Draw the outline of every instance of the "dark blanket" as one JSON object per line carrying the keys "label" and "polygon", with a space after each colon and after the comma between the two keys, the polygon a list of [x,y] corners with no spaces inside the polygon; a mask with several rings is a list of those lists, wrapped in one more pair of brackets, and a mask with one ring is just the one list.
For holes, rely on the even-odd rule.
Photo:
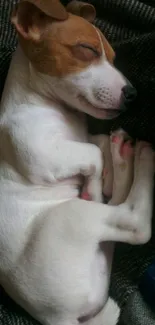
{"label": "dark blanket", "polygon": [[[105,133],[120,126],[129,132],[132,136],[147,140],[155,144],[155,0],[84,0],[95,5],[98,17],[95,22],[98,27],[102,30],[114,47],[117,55],[115,64],[126,76],[133,84],[137,88],[138,94],[137,100],[132,105],[125,114],[113,121],[106,122],[89,119],[89,126],[92,133]],[[126,325],[146,325],[155,323],[155,316],[146,303],[139,290],[139,283],[144,272],[155,256],[155,235],[147,245],[136,247],[121,244],[117,246],[113,269],[111,290],[111,294],[118,302],[122,309],[122,314],[120,323]],[[15,0],[0,0],[0,84],[2,89],[12,53],[16,46],[16,35],[9,22],[9,18],[13,3],[18,2]],[[36,323],[10,300],[6,295],[1,293],[0,308],[0,324],[5,325],[35,325]],[[63,1],[64,4],[70,1]]]}

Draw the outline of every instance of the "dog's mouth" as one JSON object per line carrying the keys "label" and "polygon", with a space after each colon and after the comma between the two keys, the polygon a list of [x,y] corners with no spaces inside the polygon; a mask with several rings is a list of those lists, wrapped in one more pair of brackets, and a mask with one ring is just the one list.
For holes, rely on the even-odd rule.
{"label": "dog's mouth", "polygon": [[113,119],[117,117],[117,116],[121,114],[122,110],[118,108],[115,109],[111,108],[103,108],[95,106],[91,103],[82,95],[81,95],[77,98],[79,99],[81,104],[83,104],[85,113],[94,117],[98,119]]}

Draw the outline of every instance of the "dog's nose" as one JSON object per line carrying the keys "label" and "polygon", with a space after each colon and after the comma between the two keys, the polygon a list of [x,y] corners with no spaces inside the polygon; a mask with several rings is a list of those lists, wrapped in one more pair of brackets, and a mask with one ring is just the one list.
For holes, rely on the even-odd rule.
{"label": "dog's nose", "polygon": [[124,97],[125,103],[129,103],[133,101],[136,97],[137,96],[137,92],[135,88],[134,87],[130,85],[127,85],[123,87],[122,90]]}

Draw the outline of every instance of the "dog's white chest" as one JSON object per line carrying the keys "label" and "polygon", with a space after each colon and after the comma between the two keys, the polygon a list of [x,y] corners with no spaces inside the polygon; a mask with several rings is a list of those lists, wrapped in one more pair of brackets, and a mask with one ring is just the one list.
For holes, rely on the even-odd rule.
{"label": "dog's white chest", "polygon": [[51,116],[51,130],[55,138],[60,139],[75,141],[82,142],[87,142],[88,140],[88,135],[86,121],[85,115],[82,113],[66,110],[62,108],[58,110],[60,111],[54,110],[52,109],[50,114]]}

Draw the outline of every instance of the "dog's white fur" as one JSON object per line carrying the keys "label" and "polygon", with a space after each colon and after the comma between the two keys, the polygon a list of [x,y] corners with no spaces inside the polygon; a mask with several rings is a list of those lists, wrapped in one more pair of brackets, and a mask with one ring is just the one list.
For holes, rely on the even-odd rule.
{"label": "dog's white fur", "polygon": [[[152,149],[144,148],[141,155],[137,148],[137,159],[135,165],[135,179],[131,193],[125,203],[114,207],[95,202],[87,202],[78,198],[80,187],[83,183],[80,174],[88,179],[88,190],[94,201],[102,202],[102,188],[101,175],[103,167],[102,154],[100,150],[96,145],[88,143],[88,135],[84,113],[71,110],[72,106],[81,111],[94,110],[94,106],[101,108],[105,102],[105,107],[117,108],[122,88],[125,83],[123,76],[105,61],[95,65],[78,75],[64,78],[63,81],[38,74],[29,63],[22,51],[18,48],[13,59],[2,100],[0,126],[0,257],[0,282],[11,297],[44,325],[78,325],[78,318],[94,312],[100,307],[106,305],[98,315],[84,324],[93,325],[114,325],[118,316],[118,309],[110,299],[106,308],[113,247],[105,241],[120,241],[135,244],[145,243],[150,237],[152,204],[151,199],[154,169]],[[105,117],[105,112],[95,110],[98,117]],[[88,103],[80,101],[79,95],[86,98]],[[104,242],[101,250],[99,246],[100,241]],[[108,91],[105,100],[104,93],[107,87]],[[107,72],[106,84],[103,76]]]}

